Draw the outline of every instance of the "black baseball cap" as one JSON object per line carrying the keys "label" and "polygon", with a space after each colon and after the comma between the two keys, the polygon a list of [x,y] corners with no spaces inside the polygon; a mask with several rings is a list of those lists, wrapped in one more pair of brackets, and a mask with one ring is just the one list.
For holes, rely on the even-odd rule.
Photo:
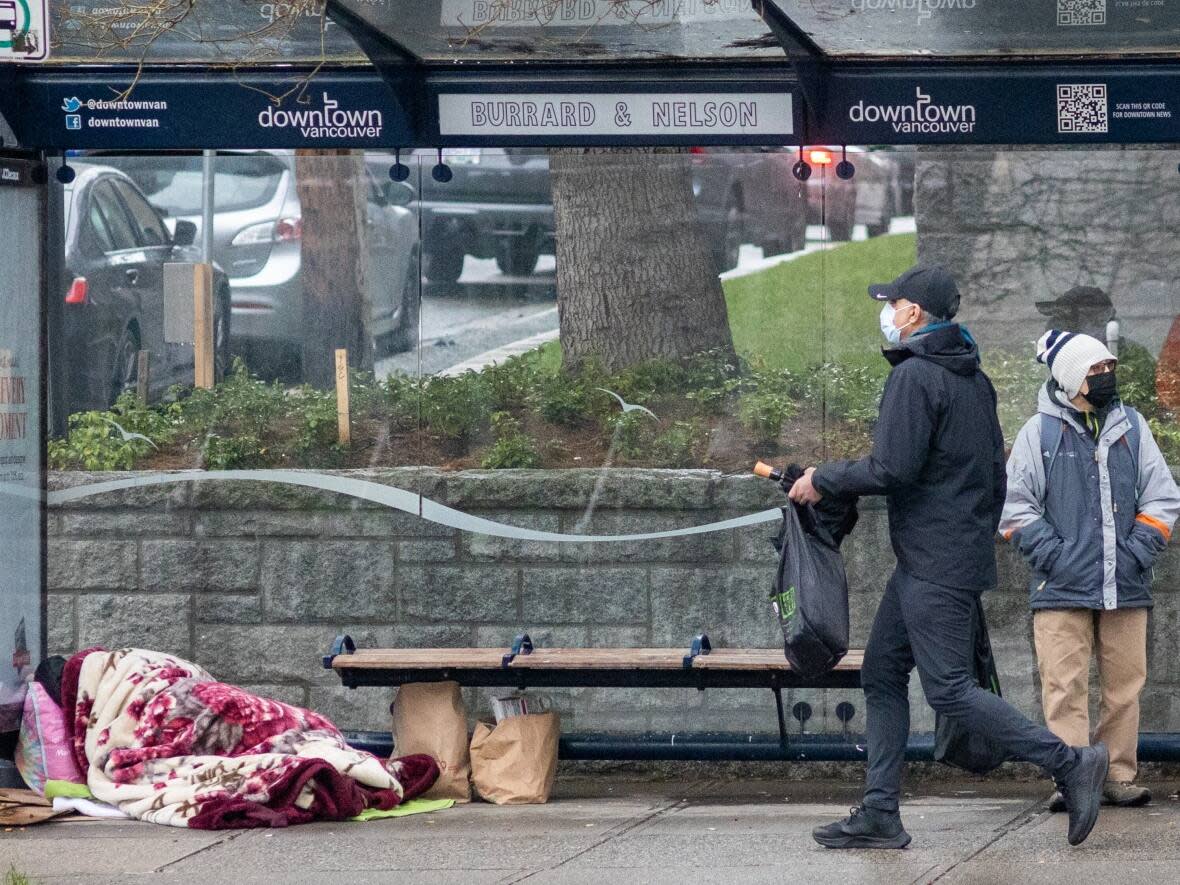
{"label": "black baseball cap", "polygon": [[960,302],[960,294],[954,279],[942,265],[915,265],[889,283],[873,284],[868,287],[868,294],[875,300],[885,302],[903,298],[920,305],[924,310],[937,319],[950,320],[956,315]]}

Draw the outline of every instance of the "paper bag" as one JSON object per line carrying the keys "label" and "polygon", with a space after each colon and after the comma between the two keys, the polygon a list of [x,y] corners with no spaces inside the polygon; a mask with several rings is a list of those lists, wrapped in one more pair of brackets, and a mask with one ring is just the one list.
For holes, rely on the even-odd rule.
{"label": "paper bag", "polygon": [[471,744],[472,780],[479,798],[496,804],[538,804],[547,802],[555,779],[557,762],[560,721],[556,712],[509,717],[495,725],[483,722],[477,724]]}
{"label": "paper bag", "polygon": [[425,753],[437,761],[440,773],[437,782],[421,797],[427,799],[453,799],[459,802],[470,802],[470,761],[466,711],[459,685],[453,682],[437,683],[416,683],[400,686],[391,708],[394,752],[397,757]]}

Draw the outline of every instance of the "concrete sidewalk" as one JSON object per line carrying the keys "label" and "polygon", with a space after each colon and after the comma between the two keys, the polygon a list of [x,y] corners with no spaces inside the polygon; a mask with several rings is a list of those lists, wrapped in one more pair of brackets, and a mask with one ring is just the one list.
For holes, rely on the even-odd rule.
{"label": "concrete sidewalk", "polygon": [[852,783],[714,779],[694,772],[680,780],[660,782],[599,773],[562,777],[556,799],[544,807],[499,807],[475,803],[434,814],[360,824],[318,824],[281,830],[200,833],[136,823],[81,822],[49,824],[0,835],[0,875],[12,865],[35,882],[50,883],[349,883],[585,883],[602,884],[715,882],[724,885],[794,882],[812,885],[871,883],[1062,883],[1066,885],[1162,885],[1180,880],[1180,801],[1173,799],[1176,783],[1152,783],[1155,804],[1139,810],[1105,809],[1090,840],[1075,850],[1065,844],[1065,815],[1050,815],[1043,806],[1049,790],[1045,784],[946,780],[911,786],[902,813],[914,840],[906,851],[828,851],[815,845],[808,834],[814,825],[842,816],[858,797]]}

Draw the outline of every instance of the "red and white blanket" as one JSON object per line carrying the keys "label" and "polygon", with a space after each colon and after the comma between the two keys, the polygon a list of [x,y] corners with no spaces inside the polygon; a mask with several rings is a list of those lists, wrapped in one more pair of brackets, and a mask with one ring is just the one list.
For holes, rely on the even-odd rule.
{"label": "red and white blanket", "polygon": [[263,698],[215,680],[197,665],[161,653],[138,649],[110,651],[90,649],[70,658],[63,677],[62,698],[77,760],[95,797],[138,819],[175,826],[202,829],[283,826],[319,819],[338,820],[354,817],[367,808],[389,809],[425,791],[437,778],[437,764],[427,755],[382,761],[370,754],[348,747],[339,731],[327,720],[313,712]]}

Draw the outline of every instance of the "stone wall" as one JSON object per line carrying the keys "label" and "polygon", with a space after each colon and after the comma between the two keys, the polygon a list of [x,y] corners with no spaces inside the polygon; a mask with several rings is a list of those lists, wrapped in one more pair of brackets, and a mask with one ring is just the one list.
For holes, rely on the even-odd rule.
{"label": "stone wall", "polygon": [[1110,293],[1121,323],[1121,334],[1158,354],[1175,316],[1180,313],[1180,251],[1174,234],[1180,224],[1180,202],[1177,198],[1179,150],[1128,146],[1104,149],[920,148],[916,167],[915,202],[919,262],[946,264],[957,276],[964,299],[959,316],[985,345],[1027,347],[1045,327],[1046,319],[1035,310],[1034,301],[1054,299],[1076,285],[1098,286]]}
{"label": "stone wall", "polygon": [[[194,659],[223,680],[324,712],[345,728],[385,729],[391,690],[343,688],[319,663],[336,632],[347,631],[363,646],[504,646],[523,628],[541,645],[687,646],[693,634],[706,629],[717,646],[776,646],[781,638],[766,601],[776,562],[768,538],[777,524],[658,541],[581,544],[507,540],[453,530],[376,504],[305,488],[245,481],[180,483],[107,493],[50,508],[48,551],[50,652],[65,653],[94,644],[147,646]],[[598,471],[505,471],[453,473],[408,469],[346,474],[420,492],[428,498],[488,519],[549,531],[626,534],[690,526],[743,515],[783,502],[776,486],[753,477],[725,477],[710,471],[611,470],[605,474],[592,515],[584,509],[601,477]],[[567,731],[775,731],[772,694],[753,690],[581,690],[554,692]],[[1023,564],[1002,544],[1000,590],[985,597],[1005,695],[1029,714],[1040,715]],[[1174,544],[1157,566],[1157,603],[1151,626],[1150,676],[1143,707],[1143,729],[1180,731],[1180,552]],[[868,499],[859,526],[844,546],[851,587],[852,643],[863,647],[877,602],[893,565],[883,508]],[[809,732],[841,732],[833,709],[843,699],[855,704],[854,733],[865,728],[860,692],[795,691],[785,701],[807,700],[814,709]],[[112,474],[51,474],[51,489],[109,480]],[[913,679],[914,731],[931,731],[933,720]],[[486,697],[470,694],[472,711],[487,712]]]}

